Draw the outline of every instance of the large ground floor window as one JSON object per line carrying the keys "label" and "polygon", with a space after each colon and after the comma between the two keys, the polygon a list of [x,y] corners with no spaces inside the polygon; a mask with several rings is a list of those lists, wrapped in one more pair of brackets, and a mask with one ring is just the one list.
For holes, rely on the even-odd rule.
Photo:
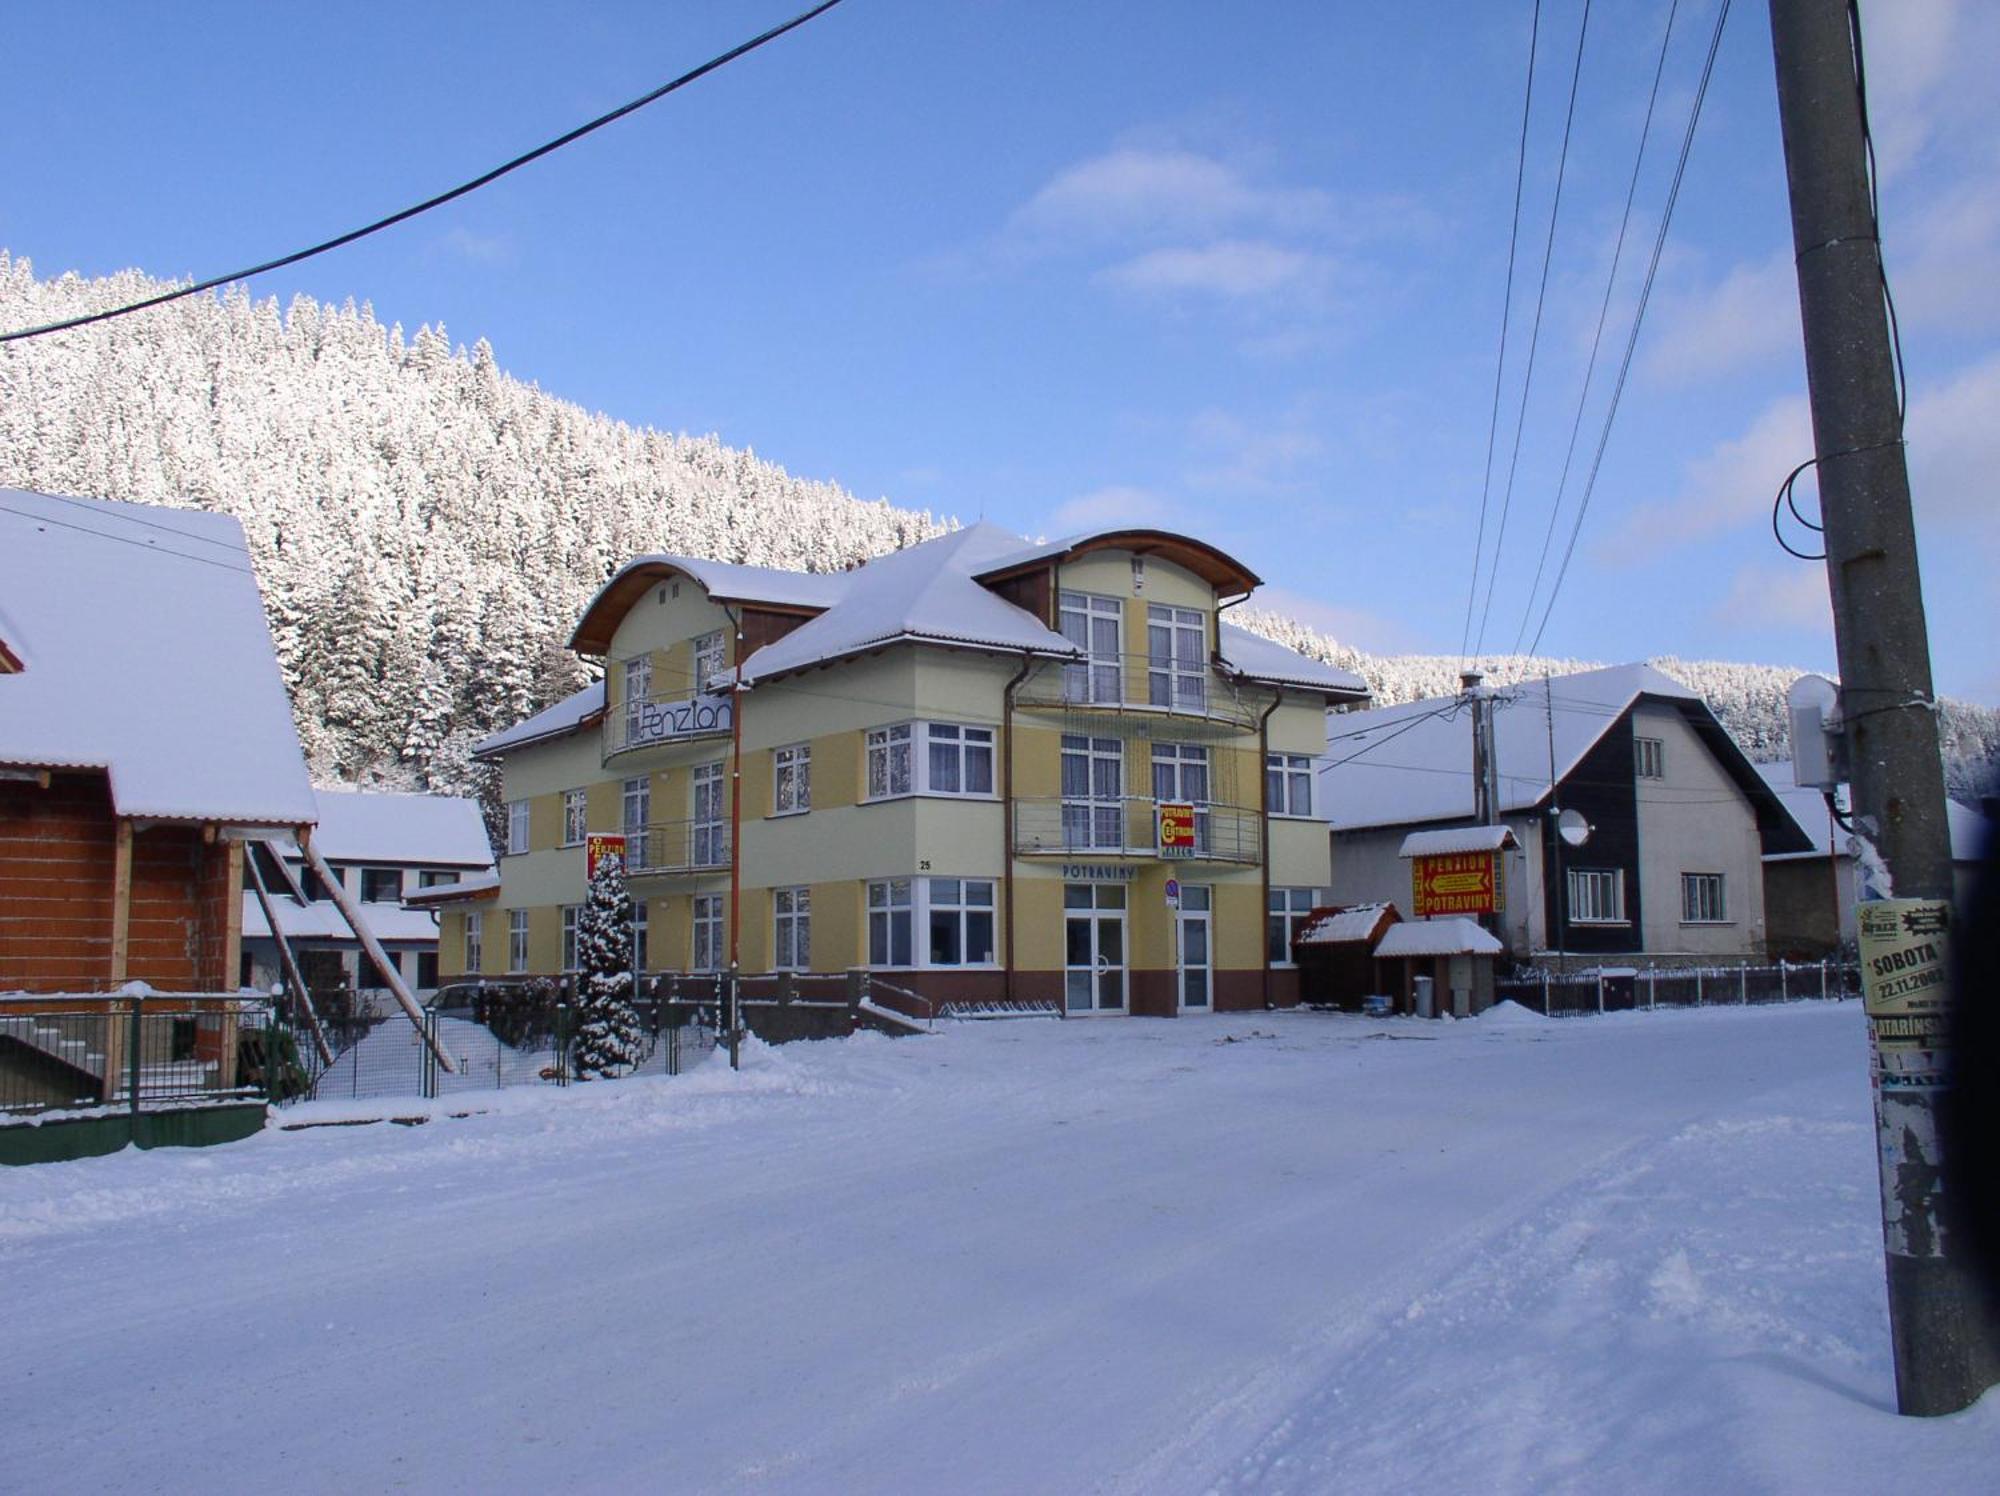
{"label": "large ground floor window", "polygon": [[[947,877],[878,880],[867,884],[868,961],[871,966],[949,968],[995,964],[997,880]],[[921,943],[915,938],[918,929],[924,932]]]}

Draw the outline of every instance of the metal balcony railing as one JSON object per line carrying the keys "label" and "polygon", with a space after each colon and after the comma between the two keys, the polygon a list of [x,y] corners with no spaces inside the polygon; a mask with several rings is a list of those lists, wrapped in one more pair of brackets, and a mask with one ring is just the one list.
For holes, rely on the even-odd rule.
{"label": "metal balcony railing", "polygon": [[1158,802],[1148,797],[1123,797],[1116,799],[1065,799],[1052,797],[1017,799],[1014,810],[1014,849],[1017,855],[1144,857],[1148,859],[1257,864],[1263,856],[1263,818],[1255,808],[1209,803],[1195,805],[1193,850],[1161,852],[1158,841]]}
{"label": "metal balcony railing", "polygon": [[655,696],[626,701],[607,712],[602,724],[602,759],[606,762],[621,753],[645,747],[731,734],[733,719],[733,700],[726,694],[681,694]]}
{"label": "metal balcony railing", "polygon": [[626,832],[626,873],[632,877],[698,873],[729,867],[731,860],[731,829],[727,820],[686,820],[652,823],[637,832]]}
{"label": "metal balcony railing", "polygon": [[1237,686],[1206,661],[1170,660],[1142,654],[1093,657],[1089,662],[1047,663],[1037,668],[1016,692],[1016,703],[1031,707],[1051,707],[1080,712],[1147,712],[1255,728],[1258,708],[1243,698]]}

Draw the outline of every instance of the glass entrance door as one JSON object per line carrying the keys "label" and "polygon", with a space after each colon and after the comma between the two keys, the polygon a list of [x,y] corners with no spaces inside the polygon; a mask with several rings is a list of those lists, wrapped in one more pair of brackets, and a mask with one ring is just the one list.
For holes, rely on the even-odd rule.
{"label": "glass entrance door", "polygon": [[1125,889],[1121,886],[1065,885],[1065,1008],[1071,1014],[1124,1011],[1126,1003]]}
{"label": "glass entrance door", "polygon": [[1208,887],[1183,885],[1176,919],[1178,964],[1179,1001],[1182,1011],[1210,1011],[1213,999],[1212,986],[1213,965],[1211,935],[1211,891]]}

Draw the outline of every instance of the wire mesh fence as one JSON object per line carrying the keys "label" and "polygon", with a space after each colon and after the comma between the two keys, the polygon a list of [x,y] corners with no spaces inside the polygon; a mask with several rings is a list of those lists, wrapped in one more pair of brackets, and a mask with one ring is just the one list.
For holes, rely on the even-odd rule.
{"label": "wire mesh fence", "polygon": [[294,1045],[267,1002],[224,994],[94,995],[0,998],[0,1114],[106,1110],[149,1111],[174,1107],[261,1099],[301,1076]]}
{"label": "wire mesh fence", "polygon": [[1575,972],[1532,972],[1495,981],[1495,1001],[1508,1000],[1555,1018],[1640,1009],[1739,1006],[1854,997],[1860,994],[1860,967],[1854,962],[1811,962],[1699,967],[1608,967]]}

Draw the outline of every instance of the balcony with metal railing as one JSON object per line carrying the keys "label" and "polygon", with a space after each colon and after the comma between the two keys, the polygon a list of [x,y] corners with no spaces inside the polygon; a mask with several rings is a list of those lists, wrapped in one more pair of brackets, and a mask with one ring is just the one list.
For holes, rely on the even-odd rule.
{"label": "balcony with metal railing", "polygon": [[1259,708],[1244,697],[1234,682],[1204,661],[1134,654],[1093,656],[1088,662],[1050,662],[1037,667],[1015,692],[1017,705],[1076,713],[1153,714],[1221,726],[1233,731],[1255,729]]}
{"label": "balcony with metal railing", "polygon": [[1161,849],[1159,830],[1159,802],[1147,796],[1113,798],[1021,798],[1014,803],[1013,851],[1020,856],[1089,858],[1100,857],[1255,865],[1263,859],[1263,816],[1253,807],[1202,802],[1194,804],[1192,845]]}
{"label": "balcony with metal railing", "polygon": [[733,723],[733,700],[728,694],[689,694],[682,692],[631,699],[606,712],[601,729],[601,761],[607,764],[618,755],[644,748],[730,735]]}
{"label": "balcony with metal railing", "polygon": [[731,826],[725,819],[660,821],[626,833],[626,874],[631,878],[694,876],[726,869],[732,861]]}

